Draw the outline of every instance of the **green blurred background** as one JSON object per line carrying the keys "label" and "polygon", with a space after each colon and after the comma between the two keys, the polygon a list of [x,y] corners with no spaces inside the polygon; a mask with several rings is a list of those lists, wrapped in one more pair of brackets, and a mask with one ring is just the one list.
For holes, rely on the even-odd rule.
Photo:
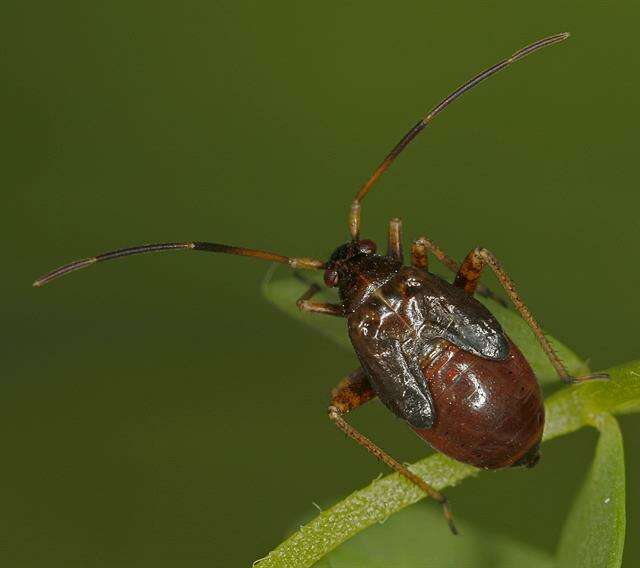
{"label": "green blurred background", "polygon": [[[382,240],[389,216],[402,216],[409,239],[425,232],[457,258],[479,243],[495,251],[546,328],[602,368],[640,356],[636,330],[640,307],[635,249],[639,234],[637,181],[638,89],[637,3],[631,2],[359,2],[20,2],[4,1],[0,26],[2,236],[4,245],[1,410],[2,435],[0,561],[5,566],[246,566],[269,551],[300,519],[368,482],[385,468],[340,435],[324,416],[329,389],[355,365],[355,357],[278,312],[262,298],[258,287],[269,265],[241,258],[181,253],[136,258],[95,268],[36,291],[29,286],[34,277],[63,262],[120,246],[165,240],[209,240],[271,249],[294,255],[324,256],[346,238],[346,212],[354,192],[388,150],[426,109],[465,79],[532,40],[567,29],[574,37],[512,67],[451,107],[407,151],[364,203],[364,235]],[[539,468],[483,475],[448,492],[459,517],[552,551],[570,502],[579,487],[592,454],[596,434],[585,431],[546,445]],[[354,422],[402,460],[415,460],[429,450],[376,402],[354,416]],[[623,418],[629,472],[627,566],[640,562],[638,488],[640,418]]]}

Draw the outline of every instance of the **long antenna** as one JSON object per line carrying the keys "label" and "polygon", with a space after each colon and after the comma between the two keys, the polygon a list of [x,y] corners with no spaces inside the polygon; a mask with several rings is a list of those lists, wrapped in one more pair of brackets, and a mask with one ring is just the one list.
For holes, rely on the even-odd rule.
{"label": "long antenna", "polygon": [[540,49],[566,40],[571,35],[567,33],[560,33],[537,41],[515,52],[512,56],[497,63],[478,74],[451,93],[433,108],[399,141],[357,193],[351,207],[349,217],[349,229],[353,240],[359,239],[361,211],[361,202],[381,175],[387,170],[396,158],[411,141],[443,110],[456,99],[486,79],[515,62]]}
{"label": "long antenna", "polygon": [[54,270],[37,279],[32,285],[39,287],[61,276],[74,271],[91,266],[96,263],[128,256],[170,250],[190,250],[229,254],[252,257],[288,265],[293,268],[312,269],[322,269],[326,266],[323,261],[307,258],[301,258],[289,257],[266,251],[237,247],[221,244],[206,242],[186,242],[182,243],[158,243],[124,248],[69,263]]}

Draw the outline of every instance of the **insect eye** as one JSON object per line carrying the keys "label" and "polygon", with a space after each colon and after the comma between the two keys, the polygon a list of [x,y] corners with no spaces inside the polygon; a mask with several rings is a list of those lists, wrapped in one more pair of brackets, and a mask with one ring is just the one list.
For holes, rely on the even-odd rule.
{"label": "insect eye", "polygon": [[338,282],[338,272],[333,269],[327,269],[324,274],[324,280],[325,284],[329,287],[333,287],[337,286]]}
{"label": "insect eye", "polygon": [[367,254],[371,254],[375,253],[377,249],[377,245],[372,240],[366,239],[358,242],[358,249],[360,253]]}

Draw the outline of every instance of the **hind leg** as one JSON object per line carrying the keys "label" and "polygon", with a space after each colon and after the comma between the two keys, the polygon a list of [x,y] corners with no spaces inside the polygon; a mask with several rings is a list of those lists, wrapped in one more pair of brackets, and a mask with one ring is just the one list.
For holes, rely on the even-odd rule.
{"label": "hind leg", "polygon": [[331,403],[328,409],[329,417],[341,431],[362,446],[375,457],[396,471],[416,485],[431,497],[442,505],[445,517],[452,532],[457,535],[457,530],[453,522],[451,513],[446,498],[422,479],[392,457],[344,420],[343,415],[373,399],[376,395],[369,383],[362,369],[358,369],[350,374],[337,385],[332,391]]}

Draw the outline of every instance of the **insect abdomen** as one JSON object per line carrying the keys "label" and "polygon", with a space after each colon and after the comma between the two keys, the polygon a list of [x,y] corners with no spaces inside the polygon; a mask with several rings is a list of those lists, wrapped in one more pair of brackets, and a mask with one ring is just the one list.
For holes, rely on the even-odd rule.
{"label": "insect abdomen", "polygon": [[432,395],[435,408],[435,421],[433,427],[428,429],[414,429],[418,435],[439,451],[457,460],[485,469],[505,468],[515,465],[534,465],[538,457],[537,448],[541,440],[544,426],[544,409],[539,385],[528,363],[517,347],[509,340],[510,349],[508,357],[503,361],[488,360],[465,351],[447,342],[443,342],[433,355],[422,362],[422,369]]}

